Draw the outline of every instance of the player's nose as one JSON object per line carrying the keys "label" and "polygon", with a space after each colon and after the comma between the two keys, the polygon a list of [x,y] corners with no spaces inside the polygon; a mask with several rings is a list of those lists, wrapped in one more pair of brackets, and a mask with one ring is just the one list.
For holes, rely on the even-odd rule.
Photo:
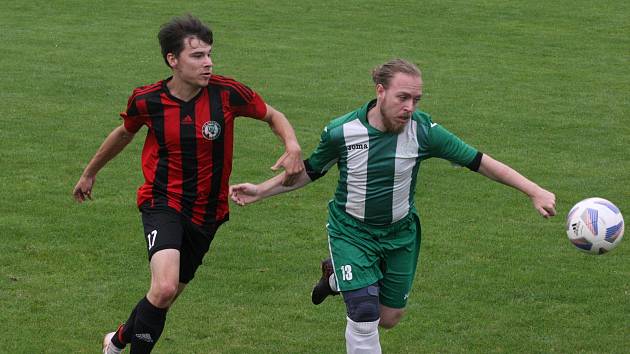
{"label": "player's nose", "polygon": [[205,57],[204,66],[207,66],[212,67],[213,66],[213,62],[210,56],[207,56]]}

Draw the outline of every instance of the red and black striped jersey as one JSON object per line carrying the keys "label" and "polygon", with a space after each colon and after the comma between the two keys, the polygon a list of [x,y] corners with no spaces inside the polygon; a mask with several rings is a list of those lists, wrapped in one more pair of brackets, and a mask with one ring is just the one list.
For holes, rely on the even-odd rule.
{"label": "red and black striped jersey", "polygon": [[228,203],[229,178],[232,168],[234,119],[239,116],[261,119],[266,115],[266,104],[258,94],[243,84],[227,77],[212,75],[209,84],[187,103],[171,95],[166,85],[170,78],[147,86],[136,88],[129,99],[126,111],[121,113],[125,128],[134,134],[145,124],[148,130],[142,153],[142,168],[145,180],[137,193],[137,203],[139,207],[147,203],[153,208],[175,210],[196,224],[204,226],[227,219],[229,214]]}

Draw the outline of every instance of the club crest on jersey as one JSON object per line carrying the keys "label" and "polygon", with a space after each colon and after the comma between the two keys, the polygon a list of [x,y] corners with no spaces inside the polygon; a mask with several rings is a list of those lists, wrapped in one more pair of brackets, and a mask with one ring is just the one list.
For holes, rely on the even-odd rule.
{"label": "club crest on jersey", "polygon": [[202,134],[205,139],[209,140],[213,140],[217,138],[220,134],[221,132],[221,128],[220,124],[215,121],[209,121],[205,123],[204,124],[202,128]]}

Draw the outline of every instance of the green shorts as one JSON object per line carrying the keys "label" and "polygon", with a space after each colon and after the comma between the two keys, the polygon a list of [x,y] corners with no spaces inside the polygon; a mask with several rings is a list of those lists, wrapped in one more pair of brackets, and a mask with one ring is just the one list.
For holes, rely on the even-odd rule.
{"label": "green shorts", "polygon": [[339,291],[349,291],[365,287],[378,282],[380,289],[380,303],[386,306],[394,308],[405,308],[417,267],[421,240],[421,230],[418,216],[415,212],[411,212],[405,218],[390,225],[380,226],[369,225],[354,218],[341,210],[331,202],[329,206],[329,212],[327,228],[330,253],[337,281]]}

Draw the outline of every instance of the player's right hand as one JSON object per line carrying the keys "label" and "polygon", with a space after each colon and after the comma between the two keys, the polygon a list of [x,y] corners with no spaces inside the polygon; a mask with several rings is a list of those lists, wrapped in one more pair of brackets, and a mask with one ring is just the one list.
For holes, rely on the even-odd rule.
{"label": "player's right hand", "polygon": [[89,177],[81,176],[81,177],[75,186],[73,192],[74,199],[78,202],[81,203],[87,199],[93,200],[91,195],[93,186],[95,181],[95,177]]}
{"label": "player's right hand", "polygon": [[258,186],[250,183],[244,183],[242,184],[231,185],[229,188],[229,194],[233,202],[240,206],[244,206],[255,202],[260,199]]}

